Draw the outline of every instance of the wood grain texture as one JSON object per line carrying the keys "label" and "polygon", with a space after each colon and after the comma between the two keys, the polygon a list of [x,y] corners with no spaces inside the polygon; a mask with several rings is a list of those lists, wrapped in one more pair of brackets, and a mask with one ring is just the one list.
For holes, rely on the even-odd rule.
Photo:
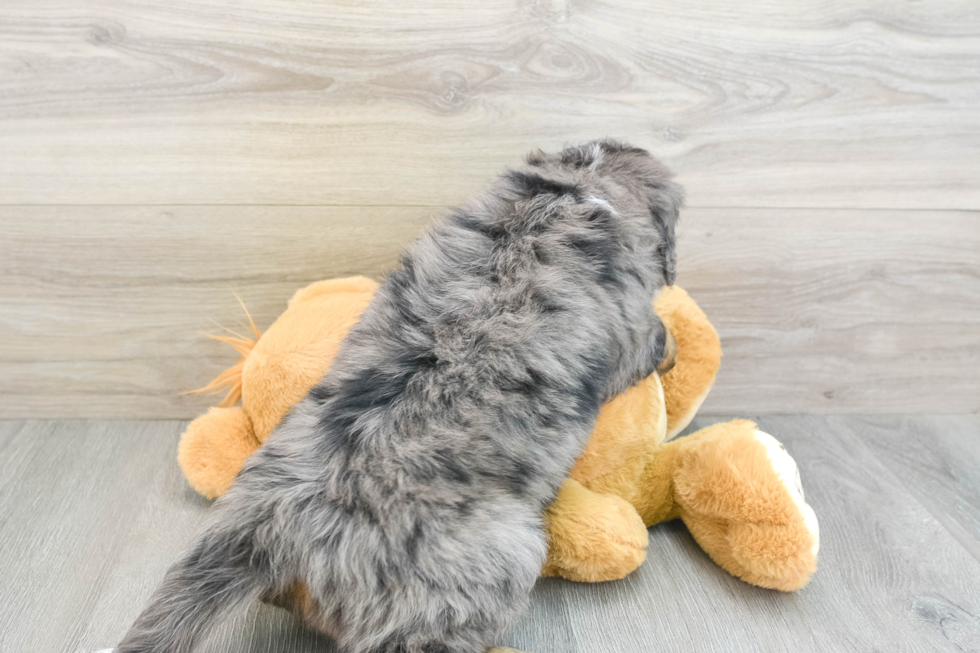
{"label": "wood grain texture", "polygon": [[943,415],[903,419],[885,416],[869,416],[859,420],[832,420],[836,428],[845,429],[857,436],[889,469],[894,475],[904,480],[909,491],[976,559],[980,560],[980,453],[980,418],[976,415]]}
{"label": "wood grain texture", "polygon": [[234,359],[230,348],[205,337],[204,332],[221,333],[219,326],[248,331],[246,316],[236,298],[236,292],[262,329],[269,326],[295,291],[314,280],[354,274],[379,275],[397,262],[400,251],[429,220],[430,210],[413,208],[292,207],[287,210],[267,207],[94,207],[66,210],[60,207],[5,208],[0,211],[0,328],[0,416],[92,416],[168,418],[197,416],[215,399],[181,393],[200,387]]}
{"label": "wood grain texture", "polygon": [[[980,510],[975,490],[980,482],[980,424],[975,417],[760,416],[759,426],[779,438],[799,464],[808,501],[819,515],[821,530],[820,568],[809,585],[793,595],[773,592],[743,584],[715,566],[678,522],[652,528],[647,563],[623,581],[591,585],[544,579],[535,588],[532,610],[503,643],[534,653],[639,653],[653,650],[722,652],[969,651],[980,649],[980,562],[962,536],[980,540],[978,521],[961,519]],[[183,422],[0,422],[0,551],[0,649],[7,651],[67,651],[87,653],[115,644],[165,571],[201,522],[207,506],[186,486],[175,463],[176,440]],[[256,605],[220,626],[201,649],[205,653],[291,653],[335,650],[332,643],[298,627],[283,611]],[[716,420],[697,418],[689,431]]]}
{"label": "wood grain texture", "polygon": [[980,213],[721,209],[686,212],[680,233],[678,282],[699,302],[720,333],[725,354],[715,385],[702,409],[706,414],[760,412],[973,412],[980,410]]}
{"label": "wood grain texture", "polygon": [[[203,385],[233,360],[231,348],[203,337],[203,332],[218,332],[217,324],[241,330],[245,316],[234,295],[238,294],[263,330],[275,319],[295,290],[314,280],[350,274],[377,276],[396,263],[401,249],[442,209],[435,207],[0,207],[0,386],[0,416],[190,418],[202,413],[215,399],[180,393]],[[980,408],[980,213],[952,212],[755,209],[690,209],[684,213],[679,239],[679,281],[703,307],[720,332],[725,354],[718,379],[702,414],[769,412],[969,412]]]}
{"label": "wood grain texture", "polygon": [[401,5],[381,0],[312,3],[301,0],[4,0],[0,19],[0,204],[305,204],[440,205],[457,203],[528,150],[607,135],[626,137],[657,152],[679,172],[693,206],[980,209],[980,20],[974,0],[922,2],[795,0],[788,2],[745,3],[626,0],[490,0],[473,4],[435,0]]}

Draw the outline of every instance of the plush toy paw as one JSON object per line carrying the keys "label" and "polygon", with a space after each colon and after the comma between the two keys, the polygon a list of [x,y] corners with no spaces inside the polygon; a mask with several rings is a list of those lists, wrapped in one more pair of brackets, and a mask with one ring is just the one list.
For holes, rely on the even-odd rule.
{"label": "plush toy paw", "polygon": [[791,592],[805,585],[816,566],[819,534],[816,516],[804,499],[796,464],[782,445],[747,420],[713,425],[692,435],[685,447],[674,475],[675,497],[680,515],[699,544],[719,564],[734,575],[759,586]]}
{"label": "plush toy paw", "polygon": [[811,507],[806,503],[799,470],[795,461],[789,454],[785,447],[769,434],[756,429],[753,434],[756,440],[765,447],[767,456],[772,467],[802,515],[805,528],[812,536],[812,544],[811,548],[813,555],[817,555],[819,548],[819,528],[816,515]]}
{"label": "plush toy paw", "polygon": [[622,579],[641,565],[645,558],[648,536],[645,525],[634,507],[617,495],[595,493],[572,479],[566,479],[555,500],[545,513],[545,520],[550,538],[548,560],[541,573],[546,576],[560,576],[573,581],[595,582]]}
{"label": "plush toy paw", "polygon": [[225,493],[244,464],[249,455],[259,448],[260,444],[253,434],[250,418],[241,407],[229,408],[214,408],[191,422],[181,438],[178,450],[178,461],[189,483],[195,490],[209,499],[213,499]]}

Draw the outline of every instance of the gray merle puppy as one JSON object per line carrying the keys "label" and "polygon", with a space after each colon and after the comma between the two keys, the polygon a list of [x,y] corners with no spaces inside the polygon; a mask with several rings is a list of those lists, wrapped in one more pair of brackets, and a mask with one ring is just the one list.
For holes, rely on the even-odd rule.
{"label": "gray merle puppy", "polygon": [[248,461],[227,494],[215,503],[203,533],[167,574],[150,602],[117,649],[117,653],[187,653],[212,623],[234,607],[260,597],[275,597],[302,586],[306,618],[351,653],[476,653],[498,640],[522,613],[546,556],[547,544],[541,516],[588,440],[601,403],[652,373],[662,361],[669,335],[651,307],[658,289],[675,277],[674,228],[683,195],[667,170],[642,149],[601,140],[554,154],[532,153],[525,168],[505,174],[481,197],[441,219],[409,249],[346,339],[329,372]]}

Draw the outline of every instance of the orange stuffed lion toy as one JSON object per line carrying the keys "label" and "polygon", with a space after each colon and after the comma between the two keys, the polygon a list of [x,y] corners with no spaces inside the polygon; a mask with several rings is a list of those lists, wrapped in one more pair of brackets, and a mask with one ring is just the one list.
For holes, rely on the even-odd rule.
{"label": "orange stuffed lion toy", "polygon": [[[794,460],[773,437],[758,430],[752,422],[741,420],[713,425],[675,441],[668,441],[687,426],[713,384],[722,354],[717,334],[695,302],[680,287],[668,287],[657,298],[654,307],[677,341],[676,364],[662,379],[656,373],[603,406],[589,443],[544,516],[549,536],[549,556],[541,573],[579,581],[603,581],[623,578],[644,562],[649,526],[680,517],[700,545],[722,567],[745,582],[789,592],[804,586],[815,569],[818,540],[817,518],[804,500]],[[236,347],[243,358],[202,390],[230,389],[223,405],[194,420],[182,436],[178,460],[191,486],[210,499],[225,493],[248,456],[261,446],[291,407],[303,398],[329,367],[345,335],[370,302],[378,283],[362,276],[317,282],[296,292],[285,311],[263,335],[254,329],[256,338],[218,337]]]}

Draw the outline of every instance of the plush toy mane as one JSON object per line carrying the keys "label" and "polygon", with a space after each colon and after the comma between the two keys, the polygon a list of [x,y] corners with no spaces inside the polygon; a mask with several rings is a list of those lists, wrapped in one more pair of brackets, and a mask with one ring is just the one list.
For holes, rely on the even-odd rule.
{"label": "plush toy mane", "polygon": [[246,360],[262,336],[243,301],[236,295],[247,318],[254,337],[245,336],[223,326],[218,326],[233,335],[202,334],[207,337],[227,344],[234,348],[240,355],[239,360],[234,364],[220,373],[205,386],[189,391],[184,394],[202,394],[215,395],[225,391],[225,395],[218,405],[222,407],[230,407],[239,402],[242,396],[243,374]]}

